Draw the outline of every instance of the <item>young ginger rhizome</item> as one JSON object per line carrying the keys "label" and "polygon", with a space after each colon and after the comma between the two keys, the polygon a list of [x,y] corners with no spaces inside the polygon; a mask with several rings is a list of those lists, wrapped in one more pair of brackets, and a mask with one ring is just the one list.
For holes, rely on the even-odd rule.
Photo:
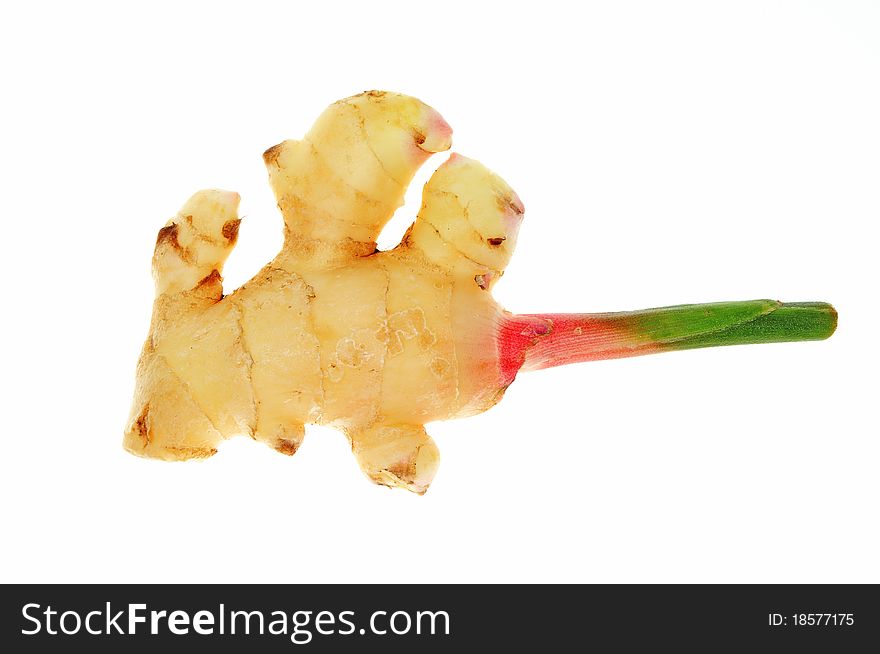
{"label": "young ginger rhizome", "polygon": [[153,259],[156,295],[149,335],[138,364],[135,397],[123,445],[135,454],[169,460],[209,457],[224,439],[244,434],[292,456],[303,440],[305,423],[330,425],[346,433],[362,471],[377,483],[424,493],[436,473],[440,455],[424,423],[476,414],[496,404],[518,372],[570,363],[708,346],[827,338],[836,326],[836,312],[824,303],[784,304],[769,300],[680,306],[625,313],[513,315],[498,305],[489,293],[511,258],[524,209],[518,197],[502,179],[475,161],[454,154],[429,178],[416,220],[394,250],[376,251],[378,233],[397,209],[415,172],[430,155],[451,146],[451,129],[436,111],[410,96],[372,91],[336,103],[324,112],[302,141],[286,141],[264,152],[271,185],[284,218],[285,236],[281,253],[244,286],[224,297],[220,271],[238,236],[238,194],[214,190],[197,192],[159,233]]}

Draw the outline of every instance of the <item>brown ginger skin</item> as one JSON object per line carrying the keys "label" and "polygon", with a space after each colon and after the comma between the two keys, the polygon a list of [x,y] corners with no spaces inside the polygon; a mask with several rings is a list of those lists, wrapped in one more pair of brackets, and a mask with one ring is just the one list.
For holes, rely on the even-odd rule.
{"label": "brown ginger skin", "polygon": [[136,393],[123,444],[135,454],[169,460],[210,457],[224,439],[243,434],[292,456],[302,442],[305,424],[331,425],[346,433],[362,470],[375,482],[424,493],[436,472],[440,454],[423,426],[427,422],[478,413],[498,402],[505,386],[499,368],[495,329],[503,311],[487,292],[509,261],[523,211],[519,199],[503,181],[476,162],[454,154],[427,183],[419,216],[398,247],[386,252],[375,251],[378,233],[400,204],[407,185],[425,158],[450,146],[450,129],[434,110],[407,96],[372,92],[332,104],[303,141],[286,141],[263,154],[285,224],[285,241],[281,252],[246,284],[224,297],[221,271],[238,235],[237,194],[220,191],[198,192],[159,233],[153,267],[157,290],[149,336],[138,364]]}

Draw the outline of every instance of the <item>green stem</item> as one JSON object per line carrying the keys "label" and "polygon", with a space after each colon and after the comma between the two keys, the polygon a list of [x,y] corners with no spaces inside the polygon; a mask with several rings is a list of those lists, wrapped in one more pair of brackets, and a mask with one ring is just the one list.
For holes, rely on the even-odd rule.
{"label": "green stem", "polygon": [[790,303],[776,303],[772,309],[749,320],[744,321],[726,320],[728,306],[747,303],[725,303],[705,306],[717,308],[717,321],[714,328],[702,333],[664,340],[673,349],[686,349],[732,345],[817,340],[822,340],[831,336],[836,329],[837,321],[837,313],[830,304],[818,302]]}
{"label": "green stem", "polygon": [[817,340],[828,338],[836,329],[837,313],[830,304],[818,302],[784,303],[771,300],[682,305],[629,312],[596,314],[549,314],[513,316],[504,327],[502,335],[502,357],[507,368],[533,370],[578,362],[635,356],[660,352],[731,345]]}

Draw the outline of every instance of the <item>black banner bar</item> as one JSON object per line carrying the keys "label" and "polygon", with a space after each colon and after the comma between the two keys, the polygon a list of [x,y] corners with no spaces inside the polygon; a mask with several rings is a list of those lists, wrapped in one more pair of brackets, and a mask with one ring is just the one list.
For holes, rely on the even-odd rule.
{"label": "black banner bar", "polygon": [[272,585],[8,585],[2,587],[0,646],[7,652],[52,652],[81,647],[90,652],[117,652],[129,645],[153,645],[165,652],[191,652],[194,646],[207,646],[213,651],[284,652],[333,652],[380,648],[387,652],[448,652],[454,647],[491,646],[491,651],[572,651],[602,646],[604,651],[632,651],[649,643],[679,651],[715,651],[741,645],[755,651],[854,651],[880,644],[880,594],[874,585]]}

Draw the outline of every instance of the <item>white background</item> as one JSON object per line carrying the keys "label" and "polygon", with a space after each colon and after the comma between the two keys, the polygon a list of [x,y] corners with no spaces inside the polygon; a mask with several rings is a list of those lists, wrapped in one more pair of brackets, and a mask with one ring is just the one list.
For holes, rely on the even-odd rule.
{"label": "white background", "polygon": [[[880,582],[877,251],[880,210],[880,5],[868,2],[763,2],[451,3],[149,3],[136,10],[123,3],[7,3],[0,16],[3,321],[0,579],[4,581],[201,582]],[[241,192],[244,223],[225,274],[227,290],[240,285],[276,253],[282,231],[260,155],[266,147],[301,135],[331,101],[371,88],[405,91],[437,108],[454,128],[454,150],[482,161],[510,181],[528,207],[517,253],[495,296],[518,312],[623,310],[688,302],[763,298],[832,301],[840,312],[840,330],[827,342],[722,348],[573,366],[520,376],[500,405],[477,418],[428,426],[444,454],[442,468],[426,497],[373,486],[362,477],[340,433],[312,427],[300,452],[290,459],[245,439],[230,441],[209,461],[172,464],[134,458],[120,448],[139,350],[146,334],[152,296],[149,263],[156,232],[195,189],[214,186]],[[419,175],[380,244],[392,246],[415,215],[421,185],[446,155],[437,155]]]}

